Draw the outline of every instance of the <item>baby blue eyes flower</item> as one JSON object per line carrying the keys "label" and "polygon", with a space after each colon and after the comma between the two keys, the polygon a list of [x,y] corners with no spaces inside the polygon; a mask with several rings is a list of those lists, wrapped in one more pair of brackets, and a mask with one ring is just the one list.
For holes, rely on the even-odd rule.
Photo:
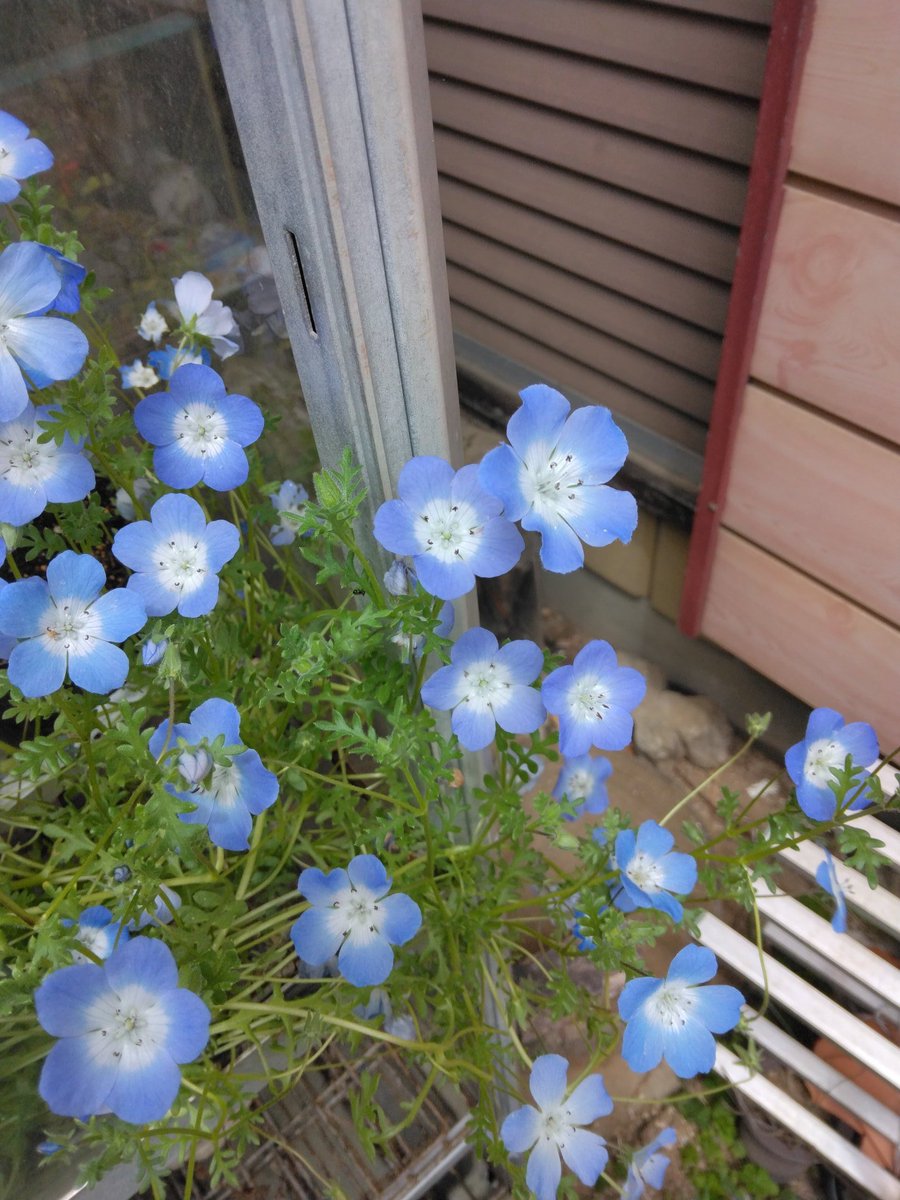
{"label": "baby blue eyes flower", "polygon": [[65,434],[61,443],[39,440],[44,434],[38,423],[52,421],[54,409],[48,406],[34,408],[27,404],[18,417],[0,424],[0,520],[16,526],[28,523],[41,514],[49,503],[69,503],[84,499],[94,487],[95,477],[92,466],[83,452],[82,444],[73,442],[69,435]]}
{"label": "baby blue eyes flower", "polygon": [[[85,909],[78,918],[76,938],[81,947],[90,951],[96,958],[107,959],[117,947],[128,941],[129,935],[127,928],[120,922],[114,921],[112,913],[105,906],[97,905]],[[73,963],[85,963],[91,961],[87,955],[76,949],[73,953]],[[72,925],[71,921],[64,921],[63,925]]]}
{"label": "baby blue eyes flower", "polygon": [[510,1113],[501,1125],[500,1136],[508,1152],[518,1155],[530,1150],[526,1170],[526,1184],[538,1200],[555,1200],[562,1174],[560,1156],[585,1186],[593,1187],[607,1163],[608,1155],[605,1141],[601,1136],[582,1127],[611,1112],[613,1106],[600,1075],[589,1075],[566,1097],[568,1061],[560,1055],[547,1054],[534,1060],[530,1078],[530,1091],[538,1107],[526,1105]]}
{"label": "baby blue eyes flower", "polygon": [[477,466],[467,466],[456,472],[445,460],[430,456],[420,456],[407,461],[398,480],[398,499],[383,503],[375,514],[374,535],[385,548],[397,555],[410,557],[419,581],[427,593],[449,601],[473,590],[476,576],[497,577],[515,566],[524,546],[520,533],[501,515],[502,503],[479,484]]}
{"label": "baby blue eyes flower", "polygon": [[493,741],[497,724],[509,733],[529,733],[537,730],[547,715],[538,690],[529,686],[539,675],[543,665],[543,653],[535,643],[525,640],[510,641],[501,650],[495,635],[480,627],[465,632],[451,648],[451,664],[440,668],[426,682],[421,692],[424,703],[439,710],[452,709],[451,726],[463,747],[472,751],[483,749]]}
{"label": "baby blue eyes flower", "polygon": [[138,334],[145,340],[158,344],[168,330],[168,326],[164,317],[159,313],[155,302],[150,302],[142,318],[137,330]]}
{"label": "baby blue eyes flower", "polygon": [[788,774],[795,785],[798,803],[803,812],[813,820],[827,821],[835,817],[837,798],[831,786],[835,781],[833,770],[842,770],[849,755],[856,770],[858,782],[851,787],[849,795],[856,797],[849,806],[851,811],[865,807],[871,800],[865,788],[859,796],[861,783],[869,776],[866,768],[879,758],[877,735],[871,725],[861,722],[846,724],[839,713],[826,707],[811,711],[804,740],[788,749],[785,758]]}
{"label": "baby blue eyes flower", "polygon": [[194,350],[186,346],[179,348],[172,346],[167,346],[160,350],[150,351],[147,356],[148,361],[155,370],[161,380],[168,381],[181,366],[188,365],[208,365],[212,359],[209,351],[204,348],[200,350]]}
{"label": "baby blue eyes flower", "polygon": [[42,388],[55,381],[71,379],[80,369],[88,352],[88,340],[78,327],[63,318],[42,315],[59,296],[62,281],[43,246],[33,242],[19,242],[7,246],[0,256],[0,421],[9,421],[22,413],[28,403],[26,379],[33,387]]}
{"label": "baby blue eyes flower", "polygon": [[163,639],[158,642],[148,639],[143,644],[141,648],[141,656],[142,662],[145,667],[150,667],[160,664],[168,645],[168,639]]}
{"label": "baby blue eyes flower", "polygon": [[57,249],[39,243],[58,276],[60,289],[56,299],[46,307],[62,313],[72,314],[79,311],[81,306],[80,287],[87,275],[87,268],[66,257]]}
{"label": "baby blue eyes flower", "polygon": [[824,852],[825,856],[816,871],[815,878],[817,883],[835,899],[835,910],[831,923],[834,931],[840,933],[846,933],[847,927],[847,911],[846,898],[838,878],[834,860],[827,848]]}
{"label": "baby blue eyes flower", "polygon": [[161,884],[152,910],[148,908],[142,911],[136,921],[136,929],[141,930],[150,925],[160,926],[171,923],[177,910],[182,906],[182,900],[176,891],[165,884]]}
{"label": "baby blue eyes flower", "polygon": [[189,271],[179,278],[173,280],[176,302],[184,323],[191,326],[195,332],[211,339],[214,351],[223,359],[230,357],[239,349],[238,342],[232,340],[232,335],[237,334],[238,328],[230,308],[212,299],[213,287],[209,279],[195,271]]}
{"label": "baby blue eyes flower", "polygon": [[620,872],[621,889],[615,898],[615,905],[626,912],[639,908],[653,908],[665,912],[676,922],[681,920],[683,913],[682,905],[671,893],[685,895],[691,892],[697,881],[697,866],[693,855],[673,851],[674,836],[652,819],[642,823],[637,833],[629,829],[620,831],[615,841],[615,860]]}
{"label": "baby blue eyes flower", "polygon": [[666,1172],[669,1165],[669,1159],[660,1151],[675,1144],[678,1137],[673,1127],[666,1127],[645,1147],[635,1153],[629,1166],[620,1200],[640,1200],[648,1186],[658,1190],[662,1189]]}
{"label": "baby blue eyes flower", "polygon": [[234,705],[222,699],[212,698],[200,705],[192,712],[188,723],[176,723],[169,738],[167,721],[156,730],[149,742],[149,751],[158,758],[167,742],[169,751],[177,755],[178,770],[188,787],[180,789],[168,782],[165,786],[169,792],[194,807],[193,811],[179,814],[184,823],[206,825],[211,842],[227,850],[240,851],[248,849],[253,816],[261,814],[276,801],[279,788],[277,777],[264,767],[257,751],[244,749],[234,755],[226,766],[215,763],[207,748],[219,738],[224,738],[224,747],[240,746],[240,714]]}
{"label": "baby blue eyes flower", "polygon": [[597,815],[605,812],[609,802],[605,781],[612,775],[612,766],[609,760],[585,754],[565,760],[552,793],[553,797],[559,801],[564,799],[576,805],[575,816],[586,814]]}
{"label": "baby blue eyes flower", "polygon": [[615,424],[608,409],[597,406],[579,408],[570,415],[570,402],[556,390],[538,383],[521,392],[522,405],[510,419],[507,430],[510,445],[504,444],[487,453],[479,468],[480,484],[503,501],[505,517],[542,534],[541,560],[546,569],[563,574],[579,569],[585,563],[582,542],[600,548],[617,539],[629,542],[637,524],[637,506],[632,494],[604,486],[623,464],[628,450],[626,439]]}
{"label": "baby blue eyes flower", "polygon": [[222,519],[208,523],[199,504],[191,498],[180,494],[166,494],[151,507],[150,521],[136,521],[116,532],[112,547],[113,556],[136,573],[128,579],[127,589],[141,598],[149,616],[164,616],[176,609],[184,617],[197,617],[210,612],[217,602],[219,587],[218,573],[239,549],[239,535],[236,526]]}
{"label": "baby blue eyes flower", "polygon": [[139,433],[156,447],[153,458],[155,472],[162,482],[174,488],[189,488],[201,482],[218,491],[227,491],[240,485],[248,478],[249,466],[243,447],[255,442],[262,432],[264,423],[261,411],[253,401],[241,395],[228,395],[222,378],[211,368],[200,365],[187,365],[179,368],[171,378],[169,390],[142,399],[135,408],[134,419]]}
{"label": "baby blue eyes flower", "polygon": [[272,504],[279,518],[279,522],[271,527],[269,536],[274,547],[293,543],[297,535],[297,528],[292,522],[284,520],[285,515],[300,515],[305,503],[309,499],[306,489],[290,480],[285,480],[272,498]]}
{"label": "baby blue eyes flower", "polygon": [[17,198],[21,190],[19,181],[50,168],[54,161],[53,154],[45,144],[38,139],[30,137],[28,128],[24,123],[5,111],[0,111],[0,203],[9,203]]}
{"label": "baby blue eyes flower", "polygon": [[421,912],[418,905],[404,893],[389,894],[391,882],[379,858],[362,853],[351,860],[346,870],[340,868],[324,873],[317,868],[307,868],[299,876],[298,889],[311,905],[292,926],[291,935],[298,957],[309,966],[320,967],[337,953],[340,975],[357,987],[377,986],[389,977],[394,961],[392,946],[405,944],[415,936],[421,925]]}
{"label": "baby blue eyes flower", "polygon": [[82,1118],[109,1111],[125,1121],[140,1125],[163,1118],[174,1103],[181,1081],[179,1066],[198,1057],[208,1042],[210,1013],[196,994],[178,987],[177,968],[172,952],[160,941],[143,935],[121,945],[100,965],[89,963],[70,966],[51,972],[34,994],[37,1017],[45,1031],[58,1039],[44,1062],[38,1092],[55,1114]]}
{"label": "baby blue eyes flower", "polygon": [[120,587],[100,595],[106,576],[101,564],[90,556],[65,551],[50,562],[45,579],[31,578],[14,582],[0,592],[0,632],[20,640],[9,655],[8,678],[27,697],[47,696],[62,686],[67,673],[72,682],[89,692],[106,694],[123,685],[128,671],[128,656],[116,645],[141,629],[147,620],[143,603],[134,593]]}
{"label": "baby blue eyes flower", "polygon": [[576,656],[572,665],[559,667],[548,675],[542,686],[542,697],[548,711],[558,716],[560,752],[567,758],[586,754],[591,746],[608,751],[624,749],[631,741],[633,730],[632,710],[644,699],[647,683],[636,669],[618,666],[615,652],[608,642],[595,640],[587,644]]}
{"label": "baby blue eyes flower", "polygon": [[123,388],[128,389],[138,388],[142,390],[147,390],[159,383],[160,379],[155,369],[151,365],[146,365],[139,359],[135,359],[132,364],[120,367],[121,383]]}
{"label": "baby blue eyes flower", "polygon": [[706,947],[687,945],[672,960],[665,980],[653,978],[637,978],[626,983],[618,1000],[619,1014],[626,1023],[621,1053],[631,1069],[639,1073],[654,1069],[663,1057],[679,1078],[689,1078],[711,1070],[715,1059],[715,1042],[712,1035],[731,1031],[739,1022],[743,996],[733,987],[725,985],[702,986],[718,971],[715,955]]}

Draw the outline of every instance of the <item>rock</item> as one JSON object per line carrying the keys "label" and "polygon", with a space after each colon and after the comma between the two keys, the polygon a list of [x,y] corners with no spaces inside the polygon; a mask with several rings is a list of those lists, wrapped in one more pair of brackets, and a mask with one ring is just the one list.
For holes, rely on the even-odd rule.
{"label": "rock", "polygon": [[725,714],[715,702],[705,697],[689,696],[668,690],[658,691],[648,690],[647,698],[634,712],[635,726],[634,744],[637,751],[655,761],[684,756],[696,765],[708,770],[722,764],[732,753],[733,732]]}

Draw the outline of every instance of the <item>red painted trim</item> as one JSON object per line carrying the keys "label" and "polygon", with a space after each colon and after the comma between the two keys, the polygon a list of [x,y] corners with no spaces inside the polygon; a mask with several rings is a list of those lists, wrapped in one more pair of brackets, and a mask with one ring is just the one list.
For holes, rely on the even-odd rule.
{"label": "red painted trim", "polygon": [[748,188],[704,462],[704,472],[694,521],[679,617],[679,629],[692,636],[699,632],[710,579],[721,514],[729,478],[734,442],[751,360],[783,197],[791,149],[791,138],[805,56],[811,38],[815,0],[776,0],[765,70],[754,151],[749,176]]}

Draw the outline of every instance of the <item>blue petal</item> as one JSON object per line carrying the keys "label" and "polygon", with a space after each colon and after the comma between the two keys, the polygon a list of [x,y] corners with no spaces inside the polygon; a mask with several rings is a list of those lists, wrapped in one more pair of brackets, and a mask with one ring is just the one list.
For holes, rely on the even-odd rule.
{"label": "blue petal", "polygon": [[457,471],[451,483],[450,496],[454,504],[471,506],[480,521],[488,523],[493,518],[501,517],[502,505],[498,498],[484,489],[479,479],[479,469],[477,465],[469,464]]}
{"label": "blue petal", "polygon": [[683,1079],[691,1078],[699,1074],[708,1072],[712,1069],[715,1059],[715,1041],[711,1034],[699,1020],[688,1018],[684,1025],[668,1032],[665,1041],[665,1059],[676,1075]]}
{"label": "blue petal", "polygon": [[834,817],[837,805],[835,793],[826,785],[818,786],[802,778],[796,785],[796,790],[798,803],[804,813],[813,820],[822,821],[829,821]]}
{"label": "blue petal", "polygon": [[538,1200],[555,1200],[561,1176],[561,1162],[556,1142],[542,1137],[529,1155],[526,1170],[526,1183]]}
{"label": "blue petal", "polygon": [[93,488],[95,483],[95,476],[93,468],[87,458],[82,453],[62,452],[56,455],[54,463],[54,473],[45,481],[46,499],[52,503],[71,503],[85,498]]}
{"label": "blue petal", "polygon": [[566,1089],[568,1066],[568,1062],[564,1057],[554,1054],[546,1054],[535,1059],[530,1074],[530,1087],[531,1093],[538,1106],[544,1110],[559,1105],[562,1101]]}
{"label": "blue petal", "polygon": [[[7,668],[9,681],[17,687],[26,697],[37,697],[49,695],[59,689],[64,682],[66,670],[66,658],[64,653],[52,652],[47,649],[44,638],[35,638],[18,643],[11,651]],[[3,592],[11,591],[12,586]]]}
{"label": "blue petal", "polygon": [[785,763],[788,774],[793,783],[799,784],[803,777],[807,749],[806,741],[794,744],[785,754]]}
{"label": "blue petal", "polygon": [[36,138],[28,138],[13,147],[14,169],[13,173],[18,181],[27,178],[34,174],[48,169],[53,165],[54,157],[51,151],[43,142]]}
{"label": "blue petal", "polygon": [[520,474],[523,464],[510,447],[504,444],[488,452],[482,460],[478,469],[478,479],[482,488],[499,499],[503,503],[504,515],[510,521],[520,521],[532,504],[524,495],[520,482]]}
{"label": "blue petal", "polygon": [[607,1163],[609,1157],[604,1139],[597,1134],[583,1129],[576,1129],[566,1137],[560,1146],[562,1157],[566,1164],[586,1186],[593,1187]]}
{"label": "blue petal", "polygon": [[545,704],[550,712],[560,714],[568,702],[568,697],[575,680],[575,674],[572,666],[568,665],[557,668],[550,672],[544,680],[541,687],[542,696]]}
{"label": "blue petal", "polygon": [[105,962],[104,969],[109,986],[118,993],[133,984],[139,985],[149,992],[159,994],[173,990],[178,987],[177,966],[173,955],[164,942],[150,936],[137,936],[121,947]]}
{"label": "blue petal", "polygon": [[262,765],[259,754],[254,750],[248,750],[234,759],[234,766],[239,774],[241,781],[240,795],[250,814],[258,815],[270,807],[278,797],[279,785],[277,776]]}
{"label": "blue petal", "polygon": [[[587,753],[593,745],[599,745],[594,739],[594,725],[600,723],[593,719],[588,720],[576,719],[565,713],[559,713],[559,748],[564,757],[580,756]],[[548,711],[556,711],[548,704]],[[604,749],[612,749],[603,745]]]}
{"label": "blue petal", "polygon": [[625,749],[631,742],[633,735],[633,719],[624,708],[612,707],[604,712],[599,720],[595,718],[593,725],[589,726],[591,739],[590,744],[601,750],[612,751]]}
{"label": "blue petal", "polygon": [[121,642],[141,629],[146,624],[147,614],[139,597],[124,588],[115,588],[97,598],[91,606],[91,613],[101,619],[101,629],[98,636],[112,642]]}
{"label": "blue petal", "polygon": [[346,870],[339,868],[323,873],[319,868],[311,867],[303,870],[299,876],[298,891],[314,905],[328,907],[345,892],[349,889],[350,883]]}
{"label": "blue petal", "polygon": [[7,112],[0,110],[0,140],[9,143],[22,143],[28,138],[29,128],[24,122]]}
{"label": "blue petal", "polygon": [[542,536],[540,555],[541,562],[545,569],[554,573],[566,574],[582,568],[584,561],[584,553],[580,540],[563,518],[552,519],[530,510],[522,519],[522,527],[528,530],[540,532]]}
{"label": "blue petal", "polygon": [[[455,472],[448,462],[435,456],[418,456],[407,461],[400,473],[397,488],[398,495],[412,509],[417,512],[433,501],[448,497]],[[398,553],[408,553],[405,551],[394,551]]]}
{"label": "blue petal", "polygon": [[806,735],[806,743],[812,742],[831,735],[845,724],[843,718],[836,710],[823,707],[812,711],[808,720]]}
{"label": "blue petal", "polygon": [[147,520],[140,520],[126,525],[117,531],[112,544],[112,553],[123,564],[133,570],[140,571],[145,570],[153,564],[156,548],[161,540],[160,533]]}
{"label": "blue petal", "polygon": [[[226,388],[224,382],[218,372],[206,365],[187,363],[177,369],[172,377],[169,391],[178,406],[193,402],[204,402],[217,410],[226,396]],[[208,300],[200,311],[208,306]]]}
{"label": "blue petal", "polygon": [[338,968],[343,977],[354,986],[363,987],[376,986],[388,978],[393,967],[394,957],[392,949],[386,938],[381,936],[368,934],[360,935],[353,931],[345,940],[338,954]]}
{"label": "blue petal", "polygon": [[524,546],[524,542],[517,528],[509,521],[499,516],[488,519],[478,536],[476,548],[469,556],[469,562],[476,575],[487,578],[493,578],[504,574],[515,566],[521,556]]}
{"label": "blue petal", "polygon": [[571,515],[569,521],[578,536],[590,546],[601,547],[608,545],[616,539],[628,544],[637,526],[638,517],[637,504],[632,494],[603,486],[604,487],[582,489],[581,497],[583,504],[581,511]]}
{"label": "blue petal", "polygon": [[716,975],[718,965],[714,953],[707,947],[691,944],[682,948],[675,956],[670,964],[666,978],[667,982],[681,982],[693,985],[705,983]]}
{"label": "blue petal", "polygon": [[59,277],[40,244],[35,242],[14,242],[6,247],[0,256],[0,322],[6,324],[9,319],[31,313],[50,304],[55,300],[60,288]]}
{"label": "blue petal", "polygon": [[[426,592],[443,600],[453,600],[471,591],[475,585],[475,575],[471,566],[460,558],[450,562],[441,562],[432,555],[426,553],[414,555],[414,563],[420,584]],[[382,543],[395,552],[401,552],[386,543]]]}
{"label": "blue petal", "polygon": [[426,682],[421,691],[422,701],[431,708],[446,710],[453,708],[460,702],[464,693],[464,681],[461,669],[453,664],[439,668]]}
{"label": "blue petal", "polygon": [[[68,320],[54,317],[20,317],[9,323],[6,334],[6,344],[26,374],[31,375],[38,386],[45,386],[45,381],[67,380],[76,375],[84,363],[89,347],[87,339],[80,329]],[[50,267],[57,282],[56,272]]]}
{"label": "blue petal", "polygon": [[674,893],[687,896],[693,889],[697,880],[697,866],[696,861],[692,855],[679,852],[672,852],[659,864],[662,869],[661,886]]}
{"label": "blue petal", "polygon": [[546,446],[548,455],[556,447],[570,411],[569,401],[558,391],[544,384],[534,384],[524,389],[520,394],[522,405],[511,417],[507,426],[507,438],[522,459],[534,445]]}
{"label": "blue petal", "polygon": [[694,1004],[692,1015],[701,1022],[713,1033],[720,1034],[732,1030],[739,1022],[744,998],[736,988],[726,985],[709,985],[698,988],[694,994]]}
{"label": "blue petal", "polygon": [[39,1093],[56,1115],[84,1118],[100,1111],[104,1108],[116,1078],[117,1066],[112,1064],[98,1064],[91,1054],[91,1040],[86,1036],[65,1038],[54,1045],[44,1062],[39,1083]]}
{"label": "blue petal", "polygon": [[369,854],[361,854],[354,857],[350,862],[347,869],[347,874],[351,884],[355,887],[365,891],[375,898],[380,898],[389,890],[391,881],[383,865],[376,856]]}
{"label": "blue petal", "polygon": [[600,1117],[607,1115],[612,1111],[613,1105],[601,1076],[593,1073],[585,1078],[572,1092],[565,1101],[565,1110],[572,1123],[576,1125],[588,1125]]}
{"label": "blue petal", "polygon": [[202,508],[195,500],[188,496],[168,493],[155,502],[150,511],[151,521],[157,534],[167,540],[174,535],[185,533],[201,536],[206,532],[207,524]]}
{"label": "blue petal", "polygon": [[49,591],[45,580],[37,578],[29,578],[11,583],[0,591],[0,632],[15,637],[33,637],[39,634],[43,626],[43,617],[50,602]]}
{"label": "blue petal", "polygon": [[451,719],[451,727],[463,747],[471,751],[482,750],[495,739],[496,721],[490,710],[480,709],[464,701],[454,709]]}
{"label": "blue petal", "polygon": [[508,1114],[501,1125],[500,1136],[507,1151],[514,1154],[524,1152],[530,1148],[538,1138],[541,1126],[540,1115],[532,1105],[526,1105]]}
{"label": "blue petal", "polygon": [[179,488],[192,488],[204,478],[206,463],[204,457],[191,455],[186,452],[179,441],[171,441],[154,450],[153,459],[154,470],[160,481],[170,487]]}
{"label": "blue petal", "polygon": [[213,742],[218,735],[224,735],[226,746],[241,745],[240,728],[240,714],[236,706],[229,701],[214,697],[205,701],[194,709],[190,716],[191,736],[191,743],[195,744],[204,738]]}
{"label": "blue petal", "polygon": [[617,669],[617,659],[614,649],[608,642],[596,639],[591,641],[578,652],[573,663],[576,673],[580,676],[587,676],[598,679],[602,679]]}
{"label": "blue petal", "polygon": [[180,1070],[171,1057],[164,1049],[160,1049],[151,1061],[137,1070],[129,1071],[122,1068],[118,1071],[114,1085],[107,1098],[106,1106],[119,1118],[130,1123],[141,1125],[160,1120],[166,1115],[177,1097],[181,1079]]}
{"label": "blue petal", "polygon": [[855,722],[845,726],[834,739],[844,748],[846,753],[851,755],[854,763],[862,767],[869,767],[879,759],[879,749],[877,736],[872,726],[863,722]]}
{"label": "blue petal", "polygon": [[418,555],[422,549],[419,538],[415,534],[415,523],[417,518],[413,512],[403,501],[390,500],[383,503],[378,509],[375,515],[373,531],[376,539],[381,545],[393,553],[400,555]]}
{"label": "blue petal", "polygon": [[497,724],[508,733],[521,734],[534,732],[541,726],[547,714],[539,692],[534,688],[514,683],[500,699],[493,702],[492,707]]}
{"label": "blue petal", "polygon": [[344,932],[335,928],[330,919],[331,913],[325,908],[311,907],[300,916],[291,928],[291,935],[298,957],[310,966],[321,966],[336,954],[344,939]]}
{"label": "blue petal", "polygon": [[137,430],[144,439],[154,445],[161,446],[172,442],[174,438],[174,420],[177,410],[177,402],[167,393],[158,393],[141,400],[135,408],[133,416]]}
{"label": "blue petal", "polygon": [[192,992],[186,989],[178,988],[166,994],[161,1004],[170,1020],[164,1044],[169,1054],[176,1063],[187,1063],[198,1057],[206,1046],[209,1038],[210,1011],[202,1000]]}
{"label": "blue petal", "polygon": [[249,463],[245,452],[237,442],[228,439],[218,454],[206,460],[203,480],[207,486],[214,490],[222,492],[231,490],[245,482],[249,474]]}
{"label": "blue petal", "polygon": [[253,443],[259,438],[264,428],[264,419],[260,409],[250,398],[237,394],[232,394],[223,397],[217,404],[217,409],[226,419],[229,439],[244,447]]}
{"label": "blue petal", "polygon": [[48,500],[45,486],[37,482],[31,485],[21,486],[11,483],[8,479],[0,478],[0,519],[11,525],[20,526],[29,523],[42,513],[46,507]]}
{"label": "blue petal", "polygon": [[631,1070],[637,1073],[643,1073],[656,1067],[663,1057],[663,1053],[667,1048],[666,1033],[661,1025],[649,1019],[645,1008],[641,1006],[628,1021],[623,1037],[622,1054]]}
{"label": "blue petal", "polygon": [[38,1021],[47,1033],[57,1037],[73,1037],[89,1031],[90,1027],[87,1015],[93,1003],[109,991],[104,969],[97,965],[89,963],[61,968],[49,974],[35,992],[34,999]]}
{"label": "blue petal", "polygon": [[451,649],[451,659],[454,667],[464,669],[494,658],[498,652],[498,641],[494,634],[481,627],[475,627],[463,633]]}
{"label": "blue petal", "polygon": [[575,410],[567,420],[558,441],[557,450],[560,455],[572,454],[578,461],[580,472],[586,481],[592,484],[605,483],[621,468],[627,457],[628,447],[626,438],[614,421],[609,409],[599,406],[585,406]]}
{"label": "blue petal", "polygon": [[130,664],[127,656],[119,647],[98,639],[93,639],[88,653],[76,654],[69,653],[68,666],[69,676],[72,682],[87,691],[96,694],[107,694],[123,685],[127,676]]}
{"label": "blue petal", "polygon": [[249,839],[252,828],[252,817],[246,805],[238,798],[234,803],[227,807],[218,802],[214,804],[207,824],[208,834],[213,844],[230,851],[243,851],[249,849]]}
{"label": "blue petal", "polygon": [[[219,593],[219,580],[217,575],[208,575],[198,589],[178,602],[177,609],[182,616],[191,618],[205,615],[215,608]],[[148,614],[150,609],[148,603]]]}
{"label": "blue petal", "polygon": [[[129,577],[126,587],[135,594],[144,606],[148,616],[162,616],[171,613],[175,608],[179,598],[178,589],[166,587],[157,576],[143,571]],[[122,560],[116,549],[115,541],[112,552]]]}
{"label": "blue petal", "polygon": [[646,680],[640,672],[632,667],[617,668],[607,680],[611,702],[629,710],[636,708],[644,699],[646,692]]}
{"label": "blue petal", "polygon": [[636,844],[637,850],[646,854],[651,858],[660,859],[671,851],[674,844],[674,837],[671,832],[651,819],[642,823],[637,833]]}
{"label": "blue petal", "polygon": [[528,640],[517,640],[508,643],[501,648],[496,656],[496,661],[502,664],[508,673],[511,682],[526,685],[531,684],[541,672],[544,662],[543,650],[532,641]]}
{"label": "blue petal", "polygon": [[615,858],[616,864],[621,871],[625,871],[636,853],[636,837],[634,831],[630,829],[623,829],[617,834],[615,844]]}
{"label": "blue petal", "polygon": [[64,551],[53,559],[48,566],[46,576],[50,591],[54,598],[77,599],[87,602],[91,601],[99,594],[105,583],[106,577],[104,569],[98,561],[89,555],[76,553],[72,551]]}
{"label": "blue petal", "polygon": [[626,1021],[630,1021],[647,1000],[662,986],[662,980],[651,977],[642,977],[628,981],[620,994],[618,1001],[619,1015]]}
{"label": "blue petal", "polygon": [[225,520],[214,520],[207,526],[204,536],[208,561],[211,569],[217,572],[229,561],[234,557],[240,546],[240,535],[235,525]]}
{"label": "blue petal", "polygon": [[4,343],[0,342],[0,421],[6,422],[14,419],[21,414],[28,404],[28,390],[20,368]]}
{"label": "blue petal", "polygon": [[402,945],[411,940],[419,931],[422,921],[421,911],[418,905],[409,897],[401,892],[386,897],[379,902],[379,927],[381,932],[392,945]]}

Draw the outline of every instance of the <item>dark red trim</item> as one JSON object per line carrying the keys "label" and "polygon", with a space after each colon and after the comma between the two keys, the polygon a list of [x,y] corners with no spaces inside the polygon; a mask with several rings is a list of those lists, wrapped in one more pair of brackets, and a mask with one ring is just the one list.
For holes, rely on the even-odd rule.
{"label": "dark red trim", "polygon": [[765,70],[755,144],[714,399],[701,488],[694,520],[678,624],[682,632],[695,636],[700,629],[716,545],[721,512],[730,473],[733,446],[752,355],[782,202],[791,148],[791,137],[805,55],[811,37],[815,0],[776,0]]}

